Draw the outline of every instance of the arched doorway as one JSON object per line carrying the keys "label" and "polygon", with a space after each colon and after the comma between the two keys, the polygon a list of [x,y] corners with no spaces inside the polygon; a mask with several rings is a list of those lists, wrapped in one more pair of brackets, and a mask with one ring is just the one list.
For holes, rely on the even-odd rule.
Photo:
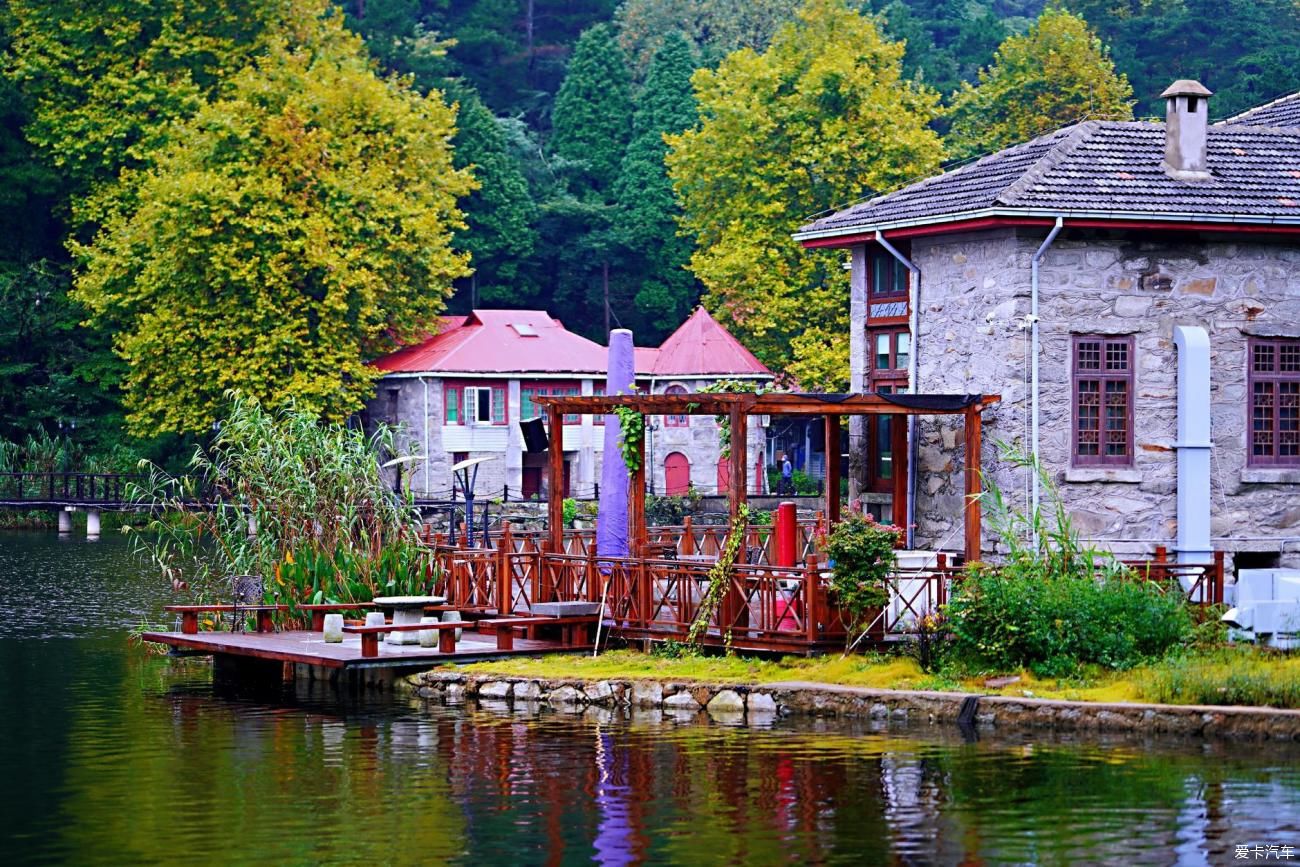
{"label": "arched doorway", "polygon": [[665,491],[668,496],[681,496],[686,494],[690,487],[690,473],[689,462],[685,455],[679,452],[671,452],[665,459],[664,465],[665,477]]}

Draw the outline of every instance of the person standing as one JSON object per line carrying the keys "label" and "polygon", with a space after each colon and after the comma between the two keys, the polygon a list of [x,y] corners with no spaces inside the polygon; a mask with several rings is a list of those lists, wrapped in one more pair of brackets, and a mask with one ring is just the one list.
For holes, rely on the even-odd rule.
{"label": "person standing", "polygon": [[781,488],[779,495],[789,496],[794,494],[794,490],[792,478],[793,468],[788,453],[783,453],[781,465]]}

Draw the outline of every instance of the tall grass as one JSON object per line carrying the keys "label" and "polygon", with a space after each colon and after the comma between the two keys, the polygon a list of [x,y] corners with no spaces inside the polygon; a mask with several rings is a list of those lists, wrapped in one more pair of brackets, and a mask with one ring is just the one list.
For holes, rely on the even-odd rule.
{"label": "tall grass", "polygon": [[133,534],[137,550],[145,554],[177,589],[186,585],[202,600],[229,594],[227,575],[260,573],[266,581],[268,598],[290,605],[324,601],[366,601],[379,594],[420,592],[432,580],[416,538],[421,522],[408,496],[393,492],[382,479],[381,456],[396,455],[392,429],[382,426],[371,435],[340,424],[322,424],[315,415],[291,406],[273,413],[252,399],[232,393],[231,408],[209,448],[196,450],[187,475],[176,477],[147,462],[140,463],[148,477],[131,492],[135,501],[149,507],[153,516],[145,528]]}
{"label": "tall grass", "polygon": [[1251,648],[1207,656],[1192,656],[1184,659],[1172,660],[1143,672],[1138,679],[1139,693],[1145,700],[1162,703],[1185,704],[1265,706],[1300,709],[1300,657],[1263,654]]}

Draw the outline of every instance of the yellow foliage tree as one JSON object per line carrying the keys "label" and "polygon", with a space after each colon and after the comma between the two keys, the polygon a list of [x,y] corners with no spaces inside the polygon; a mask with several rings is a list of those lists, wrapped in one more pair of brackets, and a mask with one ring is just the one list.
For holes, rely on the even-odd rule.
{"label": "yellow foliage tree", "polygon": [[83,267],[73,291],[94,317],[115,330],[115,349],[130,366],[124,386],[129,425],[136,434],[203,431],[219,416],[227,389],[238,389],[270,406],[293,396],[299,407],[336,421],[361,408],[376,374],[364,361],[426,331],[451,291],[452,280],[467,274],[467,257],[451,249],[452,231],[464,225],[455,201],[475,186],[468,173],[452,166],[453,111],[436,92],[424,98],[402,81],[377,78],[359,39],[343,30],[340,16],[317,18],[318,29],[273,39],[264,55],[231,77],[217,98],[174,127],[164,145],[132,184],[136,195],[122,198],[90,243],[72,245]]}
{"label": "yellow foliage tree", "polygon": [[1124,73],[1117,73],[1106,49],[1082,18],[1062,9],[1046,9],[1026,34],[1010,37],[996,50],[994,65],[980,71],[977,87],[965,82],[953,96],[948,113],[953,121],[946,141],[953,156],[966,158],[1003,149],[1070,123],[1086,119],[1131,120],[1133,91]]}
{"label": "yellow foliage tree", "polygon": [[942,156],[940,139],[927,125],[936,112],[936,95],[902,79],[903,44],[884,41],[873,19],[859,14],[840,0],[806,0],[792,23],[782,26],[763,55],[745,48],[728,55],[716,70],[701,69],[692,77],[702,117],[698,127],[668,139],[668,170],[684,209],[683,226],[700,239],[689,266],[706,287],[705,305],[770,367],[790,373],[806,388],[844,389],[848,378],[848,280],[843,253],[803,250],[790,236],[809,215],[934,172]]}

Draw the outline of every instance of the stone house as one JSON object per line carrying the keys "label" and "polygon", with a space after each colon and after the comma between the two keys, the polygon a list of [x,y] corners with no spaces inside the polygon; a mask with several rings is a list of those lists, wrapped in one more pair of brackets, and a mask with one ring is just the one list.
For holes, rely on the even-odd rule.
{"label": "stone house", "polygon": [[[1300,93],[1211,125],[1212,94],[1197,82],[1177,81],[1166,90],[1166,122],[1083,121],[804,225],[795,236],[807,247],[844,248],[851,258],[851,378],[854,391],[910,389],[920,393],[995,393],[1003,400],[985,414],[984,466],[1015,507],[1048,504],[1045,488],[1030,473],[997,459],[998,441],[1040,460],[1082,536],[1121,554],[1146,554],[1163,544],[1186,562],[1205,562],[1213,548],[1234,554],[1237,566],[1300,565]],[[893,454],[888,433],[860,423],[851,428],[852,495],[879,499],[891,472],[910,470],[906,510],[917,547],[948,548],[959,535],[963,491],[956,429],[922,420],[910,431],[904,455]],[[997,549],[986,522],[984,549]]]}
{"label": "stone house", "polygon": [[[604,393],[607,364],[607,348],[567,330],[561,322],[543,311],[477,310],[464,317],[443,317],[438,334],[373,362],[384,373],[364,414],[368,423],[381,421],[398,427],[406,449],[421,457],[405,470],[413,490],[433,498],[450,498],[452,485],[451,465],[467,458],[489,456],[497,458],[480,465],[476,491],[481,497],[508,494],[511,499],[545,496],[546,453],[528,453],[519,422],[546,416],[532,398],[545,395],[591,395]],[[773,374],[701,307],[660,346],[635,349],[637,387],[656,393],[690,393],[720,379],[772,380]],[[647,418],[648,463],[653,469],[653,492],[684,495],[690,487],[711,494],[720,481],[718,427],[712,416]],[[592,498],[600,476],[604,418],[578,415],[566,417],[561,436],[568,496]],[[760,425],[750,426],[749,454],[762,455],[766,438]]]}

